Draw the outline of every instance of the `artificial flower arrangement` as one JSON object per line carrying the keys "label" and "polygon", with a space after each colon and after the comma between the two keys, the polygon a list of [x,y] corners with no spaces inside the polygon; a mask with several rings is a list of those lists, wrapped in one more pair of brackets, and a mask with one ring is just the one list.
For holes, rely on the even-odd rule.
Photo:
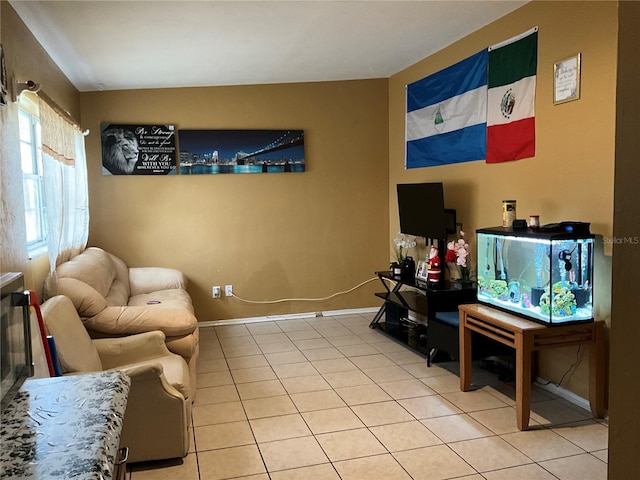
{"label": "artificial flower arrangement", "polygon": [[459,280],[464,281],[470,281],[471,277],[469,252],[469,246],[464,238],[465,232],[461,230],[459,240],[448,242],[447,247],[447,251],[445,257],[446,262],[454,265],[459,274]]}
{"label": "artificial flower arrangement", "polygon": [[416,246],[416,241],[405,234],[398,232],[394,240],[396,261],[398,264],[402,264],[408,256],[407,253],[408,250]]}
{"label": "artificial flower arrangement", "polygon": [[396,261],[391,264],[391,269],[395,277],[398,275],[404,279],[409,280],[415,276],[415,262],[412,257],[407,254],[409,249],[413,248],[417,245],[415,239],[411,238],[407,235],[399,232],[394,239],[394,250]]}

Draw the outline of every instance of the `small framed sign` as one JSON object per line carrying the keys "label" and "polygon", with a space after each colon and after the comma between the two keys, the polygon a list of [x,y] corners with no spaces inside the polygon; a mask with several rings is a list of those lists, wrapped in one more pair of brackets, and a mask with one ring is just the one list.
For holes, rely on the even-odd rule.
{"label": "small framed sign", "polygon": [[580,97],[580,83],[581,61],[581,54],[579,53],[573,56],[554,64],[554,104],[560,104],[579,99]]}
{"label": "small framed sign", "polygon": [[416,270],[416,279],[419,280],[427,282],[428,278],[428,263],[425,261],[420,260],[422,261],[419,261]]}

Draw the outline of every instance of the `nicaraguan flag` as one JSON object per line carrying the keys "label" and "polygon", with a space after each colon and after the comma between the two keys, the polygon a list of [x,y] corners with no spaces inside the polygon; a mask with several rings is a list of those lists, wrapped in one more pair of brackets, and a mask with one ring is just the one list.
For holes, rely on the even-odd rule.
{"label": "nicaraguan flag", "polygon": [[406,168],[417,168],[486,159],[487,95],[487,49],[449,67],[407,86],[406,143]]}
{"label": "nicaraguan flag", "polygon": [[487,163],[495,163],[531,157],[535,156],[535,115],[534,110],[536,85],[538,28],[536,27],[525,33],[489,48],[488,71],[487,139],[487,150],[486,159]]}

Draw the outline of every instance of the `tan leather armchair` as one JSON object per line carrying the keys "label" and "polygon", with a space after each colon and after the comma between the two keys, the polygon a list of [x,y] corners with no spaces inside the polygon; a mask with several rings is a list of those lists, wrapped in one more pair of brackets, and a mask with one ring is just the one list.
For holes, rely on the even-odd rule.
{"label": "tan leather armchair", "polygon": [[49,335],[53,335],[61,368],[64,374],[75,374],[109,370],[121,370],[130,376],[132,381],[124,421],[120,444],[129,448],[129,461],[134,462],[182,457],[187,454],[189,446],[188,430],[191,410],[189,369],[184,359],[179,355],[171,353],[166,347],[164,332],[154,331],[119,338],[91,339],[83,325],[71,300],[61,295],[47,300],[41,307],[43,318]]}

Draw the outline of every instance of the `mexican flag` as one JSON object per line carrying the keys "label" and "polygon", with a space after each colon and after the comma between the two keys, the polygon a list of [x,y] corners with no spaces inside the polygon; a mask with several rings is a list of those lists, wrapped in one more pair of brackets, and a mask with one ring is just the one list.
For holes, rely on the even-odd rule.
{"label": "mexican flag", "polygon": [[488,59],[487,129],[486,163],[497,163],[531,157],[535,155],[535,121],[534,110],[536,83],[538,30],[536,26],[530,31],[489,48]]}

